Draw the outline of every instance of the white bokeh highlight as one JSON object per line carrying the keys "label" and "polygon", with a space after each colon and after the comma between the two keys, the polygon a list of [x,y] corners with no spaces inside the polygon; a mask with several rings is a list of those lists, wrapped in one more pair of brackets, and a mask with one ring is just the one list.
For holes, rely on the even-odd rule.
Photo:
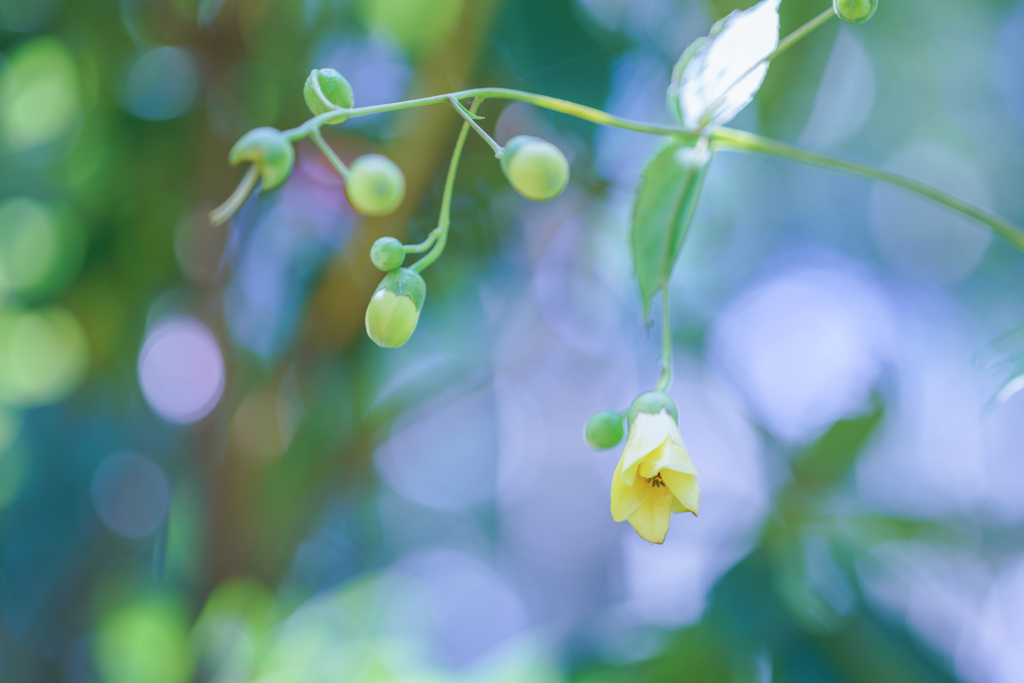
{"label": "white bokeh highlight", "polygon": [[156,414],[165,420],[177,424],[190,424],[202,419],[212,411],[222,395],[225,381],[224,360],[216,340],[207,327],[197,320],[183,316],[173,316],[160,321],[150,331],[140,352],[138,362],[138,374],[140,386],[146,401]]}
{"label": "white bokeh highlight", "polygon": [[813,438],[837,420],[867,408],[871,391],[881,374],[891,343],[891,316],[884,292],[861,270],[838,259],[815,259],[780,272],[752,285],[726,306],[712,327],[710,354],[744,393],[761,423],[785,441],[800,442]]}

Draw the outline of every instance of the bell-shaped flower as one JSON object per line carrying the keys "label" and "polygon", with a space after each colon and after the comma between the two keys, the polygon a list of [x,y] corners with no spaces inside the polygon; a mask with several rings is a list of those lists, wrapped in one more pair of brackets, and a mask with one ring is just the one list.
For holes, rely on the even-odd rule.
{"label": "bell-shaped flower", "polygon": [[669,527],[670,515],[675,512],[690,512],[697,515],[700,493],[696,477],[699,473],[689,456],[678,429],[674,405],[668,397],[661,394],[668,403],[656,408],[658,412],[646,412],[643,408],[636,410],[630,423],[628,440],[613,477],[611,489],[611,513],[616,522],[628,520],[640,536],[652,543],[663,543]]}

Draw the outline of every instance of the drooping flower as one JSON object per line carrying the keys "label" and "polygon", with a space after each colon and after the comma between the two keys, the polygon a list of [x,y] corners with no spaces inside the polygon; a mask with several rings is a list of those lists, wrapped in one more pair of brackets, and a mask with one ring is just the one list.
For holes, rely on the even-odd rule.
{"label": "drooping flower", "polygon": [[628,520],[640,536],[652,543],[663,543],[669,527],[670,515],[675,512],[690,512],[697,515],[700,493],[696,477],[700,473],[690,459],[678,429],[675,405],[668,396],[660,392],[650,392],[638,398],[631,411],[628,440],[612,479],[611,494],[611,513],[616,522]]}

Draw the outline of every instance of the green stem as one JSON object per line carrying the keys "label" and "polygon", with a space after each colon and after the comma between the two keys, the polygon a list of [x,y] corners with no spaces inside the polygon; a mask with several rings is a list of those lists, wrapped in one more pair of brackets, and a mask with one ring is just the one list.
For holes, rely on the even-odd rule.
{"label": "green stem", "polygon": [[721,127],[712,134],[712,144],[715,149],[762,153],[884,182],[900,187],[923,196],[986,225],[996,234],[1024,251],[1024,231],[1002,218],[926,184],[898,174],[804,150],[750,133]]}
{"label": "green stem", "polygon": [[[438,233],[434,246],[425,256],[411,266],[412,270],[418,273],[422,271],[434,262],[444,250],[448,238],[450,223],[450,209],[456,173],[470,128],[471,119],[467,119],[463,125],[457,138],[450,163],[442,197],[438,225],[435,231]],[[483,100],[483,97],[476,97],[469,109],[470,114],[474,114]]]}
{"label": "green stem", "polygon": [[834,9],[830,8],[794,31],[780,41],[777,47],[765,60],[769,62],[781,55],[801,39],[805,37],[825,23],[835,15]]}
{"label": "green stem", "polygon": [[[677,136],[689,139],[697,139],[697,133],[677,126],[666,126],[631,120],[609,114],[601,110],[557,98],[506,88],[476,88],[455,92],[393,103],[354,108],[339,108],[314,117],[297,127],[283,132],[289,140],[294,141],[308,136],[313,129],[332,124],[337,117],[351,118],[449,102],[453,99],[460,100],[472,98],[489,99],[503,99],[527,102],[536,106],[569,115],[601,125],[607,125],[643,133]],[[834,14],[830,8],[780,41],[774,52],[765,59],[769,61],[779,56],[798,41],[827,21]]]}
{"label": "green stem", "polygon": [[477,132],[481,137],[494,151],[496,157],[500,157],[503,152],[503,148],[494,140],[477,124],[473,113],[468,111],[455,97],[448,97],[449,101],[453,107],[465,120],[475,132]]}
{"label": "green stem", "polygon": [[769,63],[785,52],[795,44],[825,23],[834,15],[834,10],[830,8],[806,23],[781,40],[773,52],[753,64],[729,85],[706,109],[705,117],[710,116],[726,98],[733,87],[740,83],[756,70],[763,64]]}
{"label": "green stem", "polygon": [[347,181],[349,176],[349,170],[323,138],[321,131],[316,129],[311,132],[309,136],[343,179]]}
{"label": "green stem", "polygon": [[[283,132],[289,140],[294,141],[310,136],[322,126],[337,123],[336,118],[348,118],[450,102],[454,99],[476,98],[476,104],[487,98],[520,101],[595,123],[643,133],[668,136],[695,141],[701,137],[699,133],[679,127],[645,123],[615,116],[594,108],[547,96],[503,88],[478,88],[400,102],[357,108],[340,108],[314,117],[297,127]],[[1005,220],[922,183],[895,174],[805,151],[737,130],[721,127],[710,134],[715,148],[765,153],[891,183],[922,195],[989,226],[994,232],[1024,250],[1024,236],[1019,228]],[[769,59],[776,58],[803,37],[827,21],[832,14],[831,10],[819,15],[782,41]],[[442,249],[447,234],[445,229],[439,243]],[[470,122],[463,124],[467,135]],[[425,259],[430,259],[423,268],[433,260],[429,254]]]}
{"label": "green stem", "polygon": [[209,217],[212,225],[217,226],[230,219],[244,203],[254,189],[259,177],[259,172],[255,164],[251,164],[247,170],[239,184],[226,201],[210,212]]}
{"label": "green stem", "polygon": [[295,141],[309,136],[313,130],[333,123],[332,119],[340,117],[352,118],[367,115],[401,110],[450,102],[450,98],[461,100],[470,98],[511,100],[520,101],[602,125],[607,125],[637,132],[694,139],[698,137],[696,133],[677,126],[667,126],[635,121],[611,115],[601,110],[560,99],[516,90],[501,88],[478,88],[400,102],[356,108],[341,108],[313,117],[298,127],[283,131],[288,140]]}
{"label": "green stem", "polygon": [[660,361],[661,372],[656,390],[663,392],[667,391],[671,384],[672,380],[672,336],[668,287],[667,285],[661,289],[662,296],[663,318],[663,324],[662,347]]}
{"label": "green stem", "polygon": [[438,228],[434,228],[423,242],[415,245],[404,245],[404,252],[407,254],[413,254],[425,252],[435,243],[440,234],[440,230]]}

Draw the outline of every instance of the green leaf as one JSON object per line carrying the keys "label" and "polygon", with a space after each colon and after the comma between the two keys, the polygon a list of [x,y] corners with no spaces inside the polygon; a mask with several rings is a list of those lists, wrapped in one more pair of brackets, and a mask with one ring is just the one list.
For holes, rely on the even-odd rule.
{"label": "green leaf", "polygon": [[975,355],[974,364],[984,375],[997,381],[999,386],[995,394],[986,405],[984,411],[990,412],[1024,389],[1024,325],[999,336]]}
{"label": "green leaf", "polygon": [[768,60],[779,44],[779,0],[764,0],[744,11],[735,11],[714,25],[706,37],[699,38],[686,49],[675,67],[668,95],[669,110],[685,128],[697,131],[716,128],[728,122],[750,103],[762,84],[768,69]]}
{"label": "green leaf", "polygon": [[854,418],[837,422],[792,465],[794,477],[802,487],[828,487],[839,483],[845,478],[856,462],[858,457],[884,416],[884,408],[878,400],[870,413]]}
{"label": "green leaf", "polygon": [[672,140],[662,147],[645,165],[635,200],[630,238],[635,270],[643,299],[645,315],[655,294],[667,285],[668,280],[691,224],[711,156],[706,139],[700,139],[695,143],[691,141]]}
{"label": "green leaf", "polygon": [[932,543],[956,544],[966,540],[963,535],[949,524],[948,520],[940,521],[914,519],[867,513],[844,516],[844,521],[855,539],[865,546],[862,550],[874,544],[896,541],[918,540]]}

